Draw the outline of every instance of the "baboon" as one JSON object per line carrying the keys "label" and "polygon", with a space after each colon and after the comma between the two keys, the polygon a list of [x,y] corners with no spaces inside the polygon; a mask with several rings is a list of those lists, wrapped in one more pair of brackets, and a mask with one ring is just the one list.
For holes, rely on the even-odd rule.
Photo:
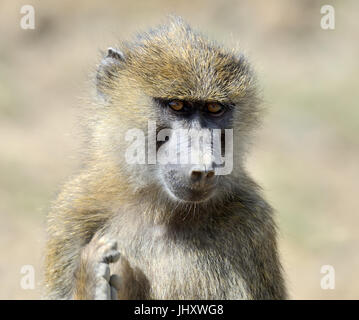
{"label": "baboon", "polygon": [[[271,207],[263,198],[259,187],[246,172],[245,160],[253,130],[258,123],[261,101],[255,74],[247,58],[234,50],[227,49],[192,28],[179,17],[171,17],[168,22],[114,48],[109,48],[98,67],[95,81],[96,97],[88,115],[89,141],[86,145],[88,155],[79,173],[67,183],[53,205],[48,217],[47,240],[45,259],[45,296],[50,299],[286,299],[286,291],[276,243],[276,228]],[[155,123],[155,136],[163,129],[181,129],[188,133],[194,130],[220,130],[221,156],[225,142],[225,129],[231,129],[233,134],[233,168],[229,174],[216,174],[220,165],[211,158],[206,162],[180,164],[152,162],[146,159],[145,163],[130,163],[126,157],[129,145],[128,133],[135,128],[142,130],[147,139],[149,135],[149,121]],[[185,153],[198,151],[194,145],[185,147],[169,133],[165,138],[156,139],[153,150],[169,152],[176,146]]]}

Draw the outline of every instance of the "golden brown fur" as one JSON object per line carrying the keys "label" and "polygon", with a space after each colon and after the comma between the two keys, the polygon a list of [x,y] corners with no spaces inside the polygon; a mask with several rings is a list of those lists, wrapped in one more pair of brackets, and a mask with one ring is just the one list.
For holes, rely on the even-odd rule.
{"label": "golden brown fur", "polygon": [[[87,264],[93,254],[94,236],[104,235],[116,240],[122,257],[120,261],[111,265],[111,273],[121,275],[124,284],[118,298],[182,299],[283,299],[286,295],[276,248],[276,232],[271,209],[261,196],[258,187],[245,172],[243,162],[251,132],[257,120],[258,110],[258,100],[255,78],[247,60],[241,55],[224,49],[193,30],[179,19],[175,18],[165,25],[138,36],[134,41],[120,44],[124,59],[108,56],[99,66],[97,81],[98,98],[89,117],[91,132],[88,157],[83,170],[66,185],[53,206],[48,221],[48,239],[46,253],[45,278],[48,298],[93,298],[89,283],[93,280]],[[204,203],[187,203],[177,202],[167,196],[157,179],[156,166],[134,167],[127,164],[122,157],[126,146],[124,136],[128,129],[141,128],[146,132],[148,119],[161,124],[153,104],[153,98],[231,102],[236,108],[232,122],[235,142],[234,170],[231,175],[222,179],[214,196]],[[83,257],[85,250],[92,253]]]}

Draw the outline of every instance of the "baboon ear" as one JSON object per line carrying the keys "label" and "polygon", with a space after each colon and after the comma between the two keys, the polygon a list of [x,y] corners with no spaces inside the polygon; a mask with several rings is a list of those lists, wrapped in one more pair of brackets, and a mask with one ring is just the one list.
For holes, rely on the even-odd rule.
{"label": "baboon ear", "polygon": [[123,54],[120,50],[111,47],[107,49],[107,55],[102,59],[100,64],[97,70],[96,79],[96,84],[97,92],[99,96],[106,99],[109,96],[106,93],[111,87],[112,82],[116,75],[121,65],[125,63],[125,58]]}
{"label": "baboon ear", "polygon": [[125,58],[123,54],[120,50],[109,47],[107,51],[107,55],[106,58],[111,58],[120,61],[125,61]]}

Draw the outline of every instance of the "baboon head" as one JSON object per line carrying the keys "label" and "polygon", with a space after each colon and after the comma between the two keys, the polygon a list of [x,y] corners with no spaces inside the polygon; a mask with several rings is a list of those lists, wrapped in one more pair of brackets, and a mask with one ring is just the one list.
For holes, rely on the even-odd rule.
{"label": "baboon head", "polygon": [[95,132],[96,150],[100,149],[111,156],[120,173],[124,173],[126,183],[136,192],[150,188],[158,190],[161,197],[170,201],[191,202],[199,203],[230,194],[232,187],[240,179],[242,162],[251,130],[257,119],[258,99],[254,75],[249,64],[243,55],[223,48],[192,29],[179,18],[172,18],[170,22],[147,33],[140,34],[133,41],[120,44],[117,49],[109,48],[97,70],[97,90],[101,105],[97,106]]}

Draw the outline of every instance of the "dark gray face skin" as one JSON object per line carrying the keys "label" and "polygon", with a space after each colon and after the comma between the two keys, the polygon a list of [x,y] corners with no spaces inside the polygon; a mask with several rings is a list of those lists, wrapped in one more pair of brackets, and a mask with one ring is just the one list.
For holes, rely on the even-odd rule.
{"label": "dark gray face skin", "polygon": [[[208,111],[208,101],[191,101],[154,99],[159,109],[158,130],[165,128],[172,129],[183,129],[190,133],[191,130],[214,129],[228,129],[232,127],[233,108],[230,104],[226,105],[213,102],[221,107],[220,112],[214,113]],[[203,202],[211,198],[215,191],[218,183],[222,176],[215,175],[215,169],[217,164],[213,161],[205,163],[172,164],[160,165],[159,170],[160,177],[165,189],[171,197],[178,201],[191,202]],[[188,145],[182,146],[179,142],[178,137],[168,136],[165,141],[161,141],[157,142],[157,152],[160,148],[168,150],[176,146],[176,150],[186,154],[197,152],[196,147]],[[179,101],[184,107],[178,111],[174,110],[169,106],[172,101]],[[222,153],[224,150],[224,130],[221,135],[221,139]]]}

